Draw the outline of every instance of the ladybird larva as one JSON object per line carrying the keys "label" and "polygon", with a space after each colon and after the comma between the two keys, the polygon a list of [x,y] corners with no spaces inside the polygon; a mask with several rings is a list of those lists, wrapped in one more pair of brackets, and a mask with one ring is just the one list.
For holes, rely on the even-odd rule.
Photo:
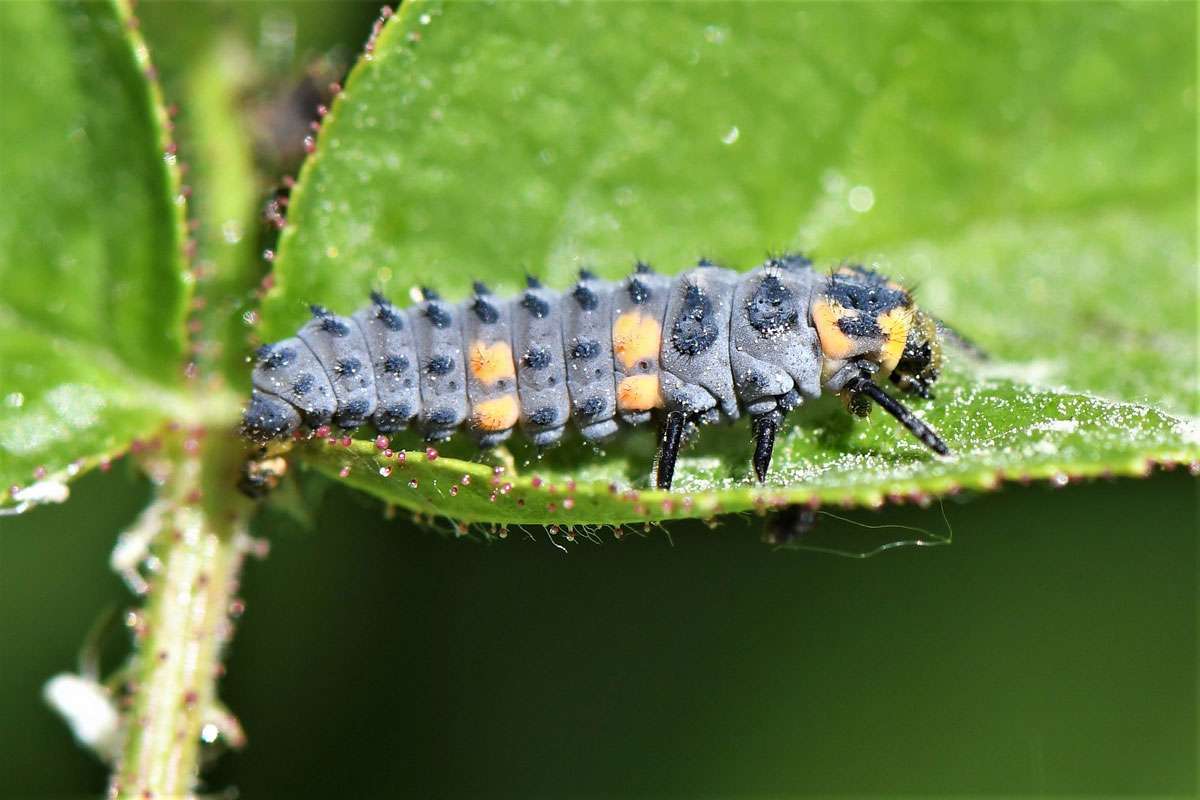
{"label": "ladybird larva", "polygon": [[851,413],[865,416],[876,403],[934,452],[945,456],[950,451],[936,433],[875,381],[887,377],[902,391],[927,397],[941,370],[940,325],[914,305],[910,292],[874,271],[852,264],[821,274],[804,255],[775,257],[747,272],[739,273],[705,261],[671,279],[640,263],[628,278],[613,284],[583,270],[576,285],[561,295],[531,277],[517,297],[499,298],[479,281],[467,301],[451,303],[425,288],[418,304],[402,310],[375,292],[370,305],[345,318],[319,306],[295,336],[260,349],[252,378],[254,390],[242,421],[243,434],[259,443],[331,422],[349,430],[370,422],[382,434],[415,425],[429,441],[442,441],[464,426],[484,448],[500,444],[518,428],[540,447],[556,444],[571,421],[587,441],[605,440],[621,427],[662,420],[655,484],[670,489],[679,447],[698,425],[750,415],[754,441],[752,464],[759,482],[766,479],[778,426],[788,412],[826,392],[841,395]]}

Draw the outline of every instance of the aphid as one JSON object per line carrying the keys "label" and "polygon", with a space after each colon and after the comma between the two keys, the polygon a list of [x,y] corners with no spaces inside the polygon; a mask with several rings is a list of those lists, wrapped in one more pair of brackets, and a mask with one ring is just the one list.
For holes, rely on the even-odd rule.
{"label": "aphid", "polygon": [[849,411],[863,417],[877,403],[936,454],[950,453],[937,434],[877,383],[887,377],[902,391],[928,398],[942,366],[938,323],[914,305],[910,292],[862,266],[844,266],[829,274],[816,271],[805,256],[785,255],[742,274],[705,261],[671,279],[640,263],[632,275],[615,285],[583,270],[575,287],[559,295],[532,278],[515,298],[498,298],[478,282],[470,299],[454,304],[423,288],[419,304],[402,310],[375,292],[371,305],[346,318],[314,305],[312,318],[295,337],[261,348],[253,374],[254,391],[243,419],[243,433],[258,442],[289,435],[303,425],[355,428],[369,421],[384,435],[414,424],[430,442],[444,440],[464,425],[483,448],[500,444],[518,427],[538,446],[554,445],[572,420],[585,440],[598,441],[615,434],[621,424],[640,425],[658,416],[662,429],[656,468],[657,487],[670,489],[680,445],[700,425],[749,415],[754,439],[752,465],[759,482],[766,479],[777,431],[788,412],[826,392],[840,395]]}

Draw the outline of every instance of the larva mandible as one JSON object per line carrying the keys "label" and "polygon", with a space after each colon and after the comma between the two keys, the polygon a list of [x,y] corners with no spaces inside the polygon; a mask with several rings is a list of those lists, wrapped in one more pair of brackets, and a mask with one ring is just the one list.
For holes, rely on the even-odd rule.
{"label": "larva mandible", "polygon": [[915,306],[909,292],[880,274],[855,264],[820,273],[806,257],[793,254],[771,259],[743,274],[704,261],[671,279],[640,263],[632,275],[615,285],[583,270],[575,287],[560,295],[530,277],[525,290],[513,299],[497,298],[480,282],[468,300],[454,304],[423,288],[419,304],[402,310],[375,292],[370,305],[345,318],[315,305],[312,318],[294,337],[260,348],[252,379],[254,390],[241,424],[244,435],[261,442],[329,423],[351,430],[370,422],[382,433],[391,433],[415,423],[429,441],[443,441],[464,425],[484,448],[500,444],[518,427],[539,447],[557,443],[571,419],[587,441],[600,441],[617,432],[620,423],[639,426],[657,415],[663,422],[656,469],[657,488],[670,489],[679,447],[698,425],[750,415],[754,441],[752,464],[758,480],[765,481],[778,428],[786,413],[825,392],[840,394],[851,412],[864,417],[876,403],[935,453],[950,453],[936,433],[875,381],[887,377],[901,390],[927,398],[942,366],[938,323]]}

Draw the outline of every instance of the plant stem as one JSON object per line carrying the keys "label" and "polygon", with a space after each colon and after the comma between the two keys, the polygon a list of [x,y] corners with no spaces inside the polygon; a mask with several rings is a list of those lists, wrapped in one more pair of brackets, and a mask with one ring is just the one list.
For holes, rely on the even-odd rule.
{"label": "plant stem", "polygon": [[217,708],[216,681],[223,671],[221,654],[232,633],[231,609],[235,603],[241,565],[250,540],[246,529],[250,506],[235,497],[217,516],[212,500],[203,500],[203,474],[212,467],[208,460],[224,461],[207,447],[205,457],[184,454],[181,448],[149,468],[161,481],[157,503],[162,505],[161,525],[147,561],[151,573],[146,606],[134,620],[137,648],[132,660],[122,749],[109,786],[109,797],[146,799],[190,796],[198,780],[202,727],[212,719],[212,709]]}

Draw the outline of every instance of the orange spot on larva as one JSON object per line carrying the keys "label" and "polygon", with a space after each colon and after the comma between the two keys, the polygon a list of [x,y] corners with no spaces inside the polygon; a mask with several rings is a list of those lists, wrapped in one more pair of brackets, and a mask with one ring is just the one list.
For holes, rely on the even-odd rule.
{"label": "orange spot on larva", "polygon": [[661,341],[661,327],[658,321],[638,311],[631,311],[619,316],[613,323],[613,342],[614,356],[626,371],[630,370],[641,360],[658,360]]}
{"label": "orange spot on larva", "polygon": [[645,411],[663,406],[663,402],[660,390],[659,378],[657,374],[629,376],[621,380],[617,388],[617,404],[619,409],[623,411]]}
{"label": "orange spot on larva", "polygon": [[499,397],[479,402],[474,405],[471,424],[474,429],[484,431],[503,431],[512,428],[516,423],[519,417],[519,404],[515,395],[510,393]]}
{"label": "orange spot on larva", "polygon": [[471,374],[481,383],[488,386],[492,386],[502,379],[513,379],[515,375],[515,367],[510,346],[506,342],[498,341],[491,344],[477,341],[471,345],[469,360]]}

